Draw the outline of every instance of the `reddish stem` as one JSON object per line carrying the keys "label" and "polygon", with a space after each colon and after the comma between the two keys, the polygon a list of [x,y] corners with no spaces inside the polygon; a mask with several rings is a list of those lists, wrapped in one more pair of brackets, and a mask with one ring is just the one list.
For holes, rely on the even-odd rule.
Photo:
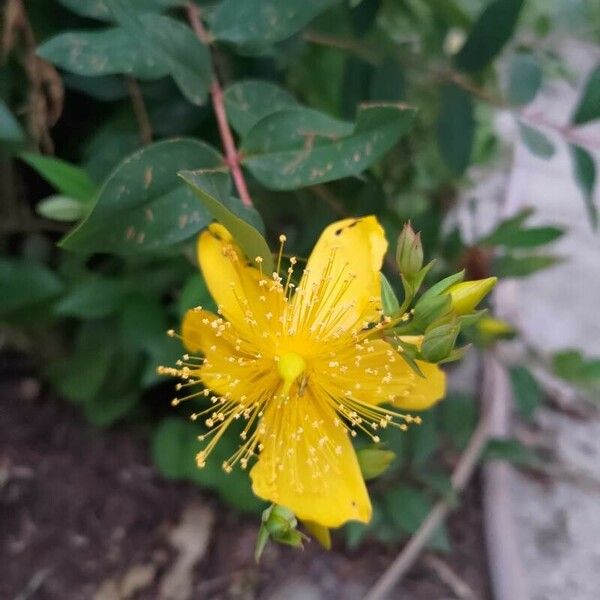
{"label": "reddish stem", "polygon": [[[223,96],[223,91],[216,73],[210,88],[212,103],[225,153],[226,163],[229,168],[242,202],[246,207],[252,207],[253,205],[241,167],[239,157],[231,130],[228,123],[226,113]],[[199,40],[207,46],[211,44],[211,39],[201,20],[199,8],[192,2],[188,2],[187,7],[188,20]]]}

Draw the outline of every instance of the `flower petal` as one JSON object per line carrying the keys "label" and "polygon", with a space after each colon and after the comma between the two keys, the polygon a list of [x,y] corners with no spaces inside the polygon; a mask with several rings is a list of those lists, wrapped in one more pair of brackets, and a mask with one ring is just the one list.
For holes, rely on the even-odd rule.
{"label": "flower petal", "polygon": [[[259,335],[264,329],[261,318],[264,322],[264,314],[270,310],[277,318],[283,302],[280,294],[270,288],[266,279],[261,286],[261,275],[259,269],[248,265],[245,257],[227,229],[218,223],[213,223],[199,236],[197,248],[198,260],[210,293],[219,307],[219,312],[236,327],[240,333],[250,337]],[[264,308],[268,305],[269,309]]]}
{"label": "flower petal", "polygon": [[388,246],[383,229],[374,215],[356,219],[345,219],[331,224],[323,232],[312,252],[299,287],[295,304],[297,322],[308,316],[309,320],[318,326],[321,333],[333,330],[347,330],[365,322],[378,320],[381,306],[380,291],[380,271],[385,253]]}
{"label": "flower petal", "polygon": [[270,404],[258,429],[263,446],[257,462],[250,472],[254,494],[262,498],[287,507],[294,512],[299,519],[315,522],[325,527],[338,527],[350,520],[368,522],[371,517],[371,505],[354,450],[344,426],[324,399],[320,399],[308,388],[301,397],[293,397],[285,401]]}
{"label": "flower petal", "polygon": [[319,370],[319,384],[333,396],[342,394],[366,405],[389,403],[405,410],[425,410],[441,399],[445,393],[445,374],[437,365],[421,361],[416,361],[425,376],[421,377],[412,370],[406,362],[389,343],[380,339],[368,339],[348,347],[347,351],[338,353],[334,362],[330,361]]}

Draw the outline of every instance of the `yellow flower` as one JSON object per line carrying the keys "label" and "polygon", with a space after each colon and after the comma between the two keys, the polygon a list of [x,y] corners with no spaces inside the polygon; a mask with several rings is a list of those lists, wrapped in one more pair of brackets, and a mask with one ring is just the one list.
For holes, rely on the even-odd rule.
{"label": "yellow flower", "polygon": [[[382,335],[387,323],[381,312],[380,271],[387,244],[382,228],[374,216],[344,220],[329,225],[319,239],[297,284],[294,277],[297,261],[294,257],[285,273],[262,274],[260,258],[250,265],[228,231],[218,223],[212,225],[198,237],[198,258],[206,283],[218,306],[218,316],[199,307],[186,313],[181,334],[187,350],[203,356],[186,355],[180,369],[162,370],[185,378],[180,389],[200,383],[207,389],[176,399],[175,403],[202,394],[211,400],[211,407],[192,418],[203,418],[210,431],[201,437],[208,442],[196,458],[201,468],[215,445],[232,421],[245,420],[240,449],[222,465],[228,472],[238,463],[245,469],[253,458],[258,458],[250,470],[253,491],[259,497],[290,508],[299,519],[334,528],[350,520],[368,522],[371,517],[371,505],[351,440],[360,430],[376,442],[378,429],[393,425],[405,430],[407,422],[420,420],[396,410],[424,410],[443,397],[445,385],[444,373],[433,364],[418,362],[426,378],[418,377]],[[285,239],[282,235],[278,264],[279,272]]]}

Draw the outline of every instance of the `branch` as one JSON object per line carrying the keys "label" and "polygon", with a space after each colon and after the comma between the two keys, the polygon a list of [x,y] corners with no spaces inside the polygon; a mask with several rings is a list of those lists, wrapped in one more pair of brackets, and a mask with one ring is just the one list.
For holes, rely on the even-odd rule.
{"label": "branch", "polygon": [[[400,553],[365,597],[364,600],[383,600],[392,590],[412,566],[419,556],[425,545],[442,523],[452,508],[451,503],[446,500],[441,500],[434,506],[413,536]],[[453,489],[457,492],[461,492],[469,481],[477,466],[482,451],[489,437],[489,429],[492,404],[495,400],[493,373],[484,368],[482,395],[485,401],[479,422],[451,477]]]}
{"label": "branch", "polygon": [[133,77],[126,77],[125,80],[127,88],[132,104],[132,106],[139,129],[140,138],[143,145],[147,145],[152,143],[152,129],[151,124],[145,104],[138,82]]}
{"label": "branch", "polygon": [[[222,143],[225,153],[226,163],[229,168],[242,202],[246,207],[252,207],[253,205],[241,167],[240,161],[231,130],[228,123],[223,98],[223,91],[217,75],[215,74],[210,89],[213,108],[216,118]],[[189,1],[186,6],[188,19],[196,35],[201,42],[210,47],[211,38],[201,21],[200,10],[193,2]]]}

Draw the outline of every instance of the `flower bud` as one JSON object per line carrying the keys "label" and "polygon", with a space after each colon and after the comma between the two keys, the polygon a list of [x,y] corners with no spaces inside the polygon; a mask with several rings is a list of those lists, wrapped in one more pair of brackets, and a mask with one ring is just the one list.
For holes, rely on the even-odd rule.
{"label": "flower bud", "polygon": [[273,505],[263,512],[262,519],[265,526],[270,535],[276,539],[286,535],[291,531],[295,529],[297,525],[297,520],[294,514],[286,507],[278,505]]}
{"label": "flower bud", "polygon": [[398,238],[396,255],[396,259],[400,273],[409,277],[416,275],[421,270],[423,263],[423,250],[420,237],[420,233],[415,233],[410,224],[406,223]]}
{"label": "flower bud", "polygon": [[460,325],[456,322],[442,324],[427,331],[423,340],[421,351],[421,355],[426,361],[435,363],[443,360],[450,356],[454,348],[458,334],[460,330]]}
{"label": "flower bud", "polygon": [[357,456],[360,468],[364,479],[369,480],[376,478],[385,472],[389,467],[395,458],[395,453],[391,451],[378,448],[364,448],[357,451]]}
{"label": "flower bud", "polygon": [[453,312],[459,315],[467,314],[473,311],[477,306],[489,293],[493,288],[497,281],[497,277],[488,277],[490,278],[462,282],[452,285],[447,291],[451,298]]}

